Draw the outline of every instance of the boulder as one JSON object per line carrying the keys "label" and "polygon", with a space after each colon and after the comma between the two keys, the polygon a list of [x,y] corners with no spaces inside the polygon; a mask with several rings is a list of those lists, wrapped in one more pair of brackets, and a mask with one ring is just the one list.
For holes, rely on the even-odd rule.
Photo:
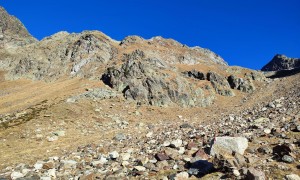
{"label": "boulder", "polygon": [[242,137],[215,137],[211,144],[210,154],[211,156],[215,156],[217,154],[221,154],[225,152],[229,152],[230,153],[235,152],[240,154],[243,155],[248,146],[248,141],[246,138]]}

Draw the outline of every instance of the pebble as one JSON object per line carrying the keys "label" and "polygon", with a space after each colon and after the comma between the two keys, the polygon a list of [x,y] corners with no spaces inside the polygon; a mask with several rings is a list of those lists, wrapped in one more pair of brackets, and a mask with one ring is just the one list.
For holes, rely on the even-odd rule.
{"label": "pebble", "polygon": [[288,163],[293,163],[294,162],[294,158],[288,155],[284,155],[282,158],[282,161]]}
{"label": "pebble", "polygon": [[42,169],[43,165],[43,163],[38,163],[34,164],[35,171],[36,170],[38,170]]}
{"label": "pebble", "polygon": [[122,133],[118,133],[114,138],[115,140],[120,141],[126,140],[126,136]]}
{"label": "pebble", "polygon": [[143,171],[141,172],[146,171],[146,168],[142,166],[134,166],[134,170],[135,169],[139,171]]}
{"label": "pebble", "polygon": [[185,180],[189,179],[189,174],[186,172],[181,172],[177,174],[176,175],[174,179],[175,180]]}
{"label": "pebble", "polygon": [[65,131],[57,131],[53,133],[55,135],[60,137],[65,136]]}
{"label": "pebble", "polygon": [[114,152],[110,152],[109,155],[111,159],[115,159],[119,157],[119,153],[116,151],[112,151]]}
{"label": "pebble", "polygon": [[169,141],[164,141],[163,145],[161,146],[167,147],[171,145],[171,142]]}
{"label": "pebble", "polygon": [[269,129],[264,129],[264,133],[266,134],[270,134],[271,132],[271,130]]}
{"label": "pebble", "polygon": [[286,177],[286,180],[300,180],[300,177],[298,175],[294,174],[289,174],[291,175],[286,175],[285,179]]}
{"label": "pebble", "polygon": [[150,132],[146,134],[147,139],[148,138],[151,138],[153,134],[153,132]]}
{"label": "pebble", "polygon": [[122,153],[121,156],[123,161],[125,161],[129,160],[131,156],[130,153]]}
{"label": "pebble", "polygon": [[50,138],[49,136],[47,140],[50,142],[57,141],[58,140],[58,136],[51,136]]}
{"label": "pebble", "polygon": [[236,177],[239,177],[240,176],[240,172],[236,169],[235,170],[234,168],[233,173]]}
{"label": "pebble", "polygon": [[24,175],[22,173],[18,172],[12,172],[10,177],[11,177],[12,180],[13,180],[24,177]]}
{"label": "pebble", "polygon": [[181,139],[175,139],[177,140],[173,140],[170,145],[172,147],[178,148],[183,145],[181,144],[183,143]]}

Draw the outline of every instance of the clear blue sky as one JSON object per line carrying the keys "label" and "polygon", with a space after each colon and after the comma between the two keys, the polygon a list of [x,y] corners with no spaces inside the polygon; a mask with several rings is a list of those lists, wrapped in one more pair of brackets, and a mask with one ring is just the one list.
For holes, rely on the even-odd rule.
{"label": "clear blue sky", "polygon": [[300,57],[300,0],[105,0],[80,0],[1,0],[0,5],[6,8],[9,13],[18,17],[25,25],[32,35],[39,39],[63,30],[70,32],[80,32],[84,30],[100,30],[114,39],[120,40],[129,35],[137,35],[147,38],[159,35],[168,38],[172,38],[180,42],[189,46],[199,46],[208,48],[220,55],[231,65],[237,65],[255,69],[260,69],[264,65],[277,53],[284,54],[291,57]]}

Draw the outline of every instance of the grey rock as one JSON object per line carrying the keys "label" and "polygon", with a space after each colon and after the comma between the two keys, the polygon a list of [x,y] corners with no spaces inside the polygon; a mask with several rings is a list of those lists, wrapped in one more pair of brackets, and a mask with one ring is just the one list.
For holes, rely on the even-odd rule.
{"label": "grey rock", "polygon": [[258,170],[251,167],[250,169],[249,167],[246,177],[247,180],[266,180],[266,178],[264,172]]}
{"label": "grey rock", "polygon": [[282,158],[282,161],[288,163],[293,163],[294,162],[294,158],[288,155],[284,155]]}
{"label": "grey rock", "polygon": [[237,78],[236,76],[232,75],[228,77],[228,81],[232,89],[236,89],[241,91],[244,92],[249,93],[253,93],[255,89],[255,88],[253,84],[250,79],[245,80],[242,78]]}
{"label": "grey rock", "polygon": [[233,93],[229,84],[226,78],[214,72],[210,72],[207,74],[207,78],[211,83],[213,87],[217,93],[223,96],[234,96],[234,93]]}
{"label": "grey rock", "polygon": [[113,138],[118,141],[122,141],[127,139],[126,135],[123,134],[123,133],[119,133]]}
{"label": "grey rock", "polygon": [[206,79],[206,75],[204,73],[194,70],[190,71],[187,71],[183,72],[184,75],[188,77],[200,80],[205,80]]}
{"label": "grey rock", "polygon": [[236,152],[240,154],[244,154],[244,151],[247,149],[248,145],[248,141],[246,138],[242,137],[216,137],[212,142],[211,148],[210,151],[210,155],[213,156],[217,154],[221,154],[225,152],[223,151],[232,152]]}

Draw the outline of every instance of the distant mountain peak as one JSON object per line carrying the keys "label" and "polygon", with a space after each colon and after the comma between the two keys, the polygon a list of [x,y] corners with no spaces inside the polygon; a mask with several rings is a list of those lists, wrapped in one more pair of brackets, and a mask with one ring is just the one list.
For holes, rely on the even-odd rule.
{"label": "distant mountain peak", "polygon": [[287,55],[280,54],[276,54],[271,61],[262,68],[262,71],[273,71],[288,70],[300,67],[300,59],[298,58],[292,58],[285,56]]}

